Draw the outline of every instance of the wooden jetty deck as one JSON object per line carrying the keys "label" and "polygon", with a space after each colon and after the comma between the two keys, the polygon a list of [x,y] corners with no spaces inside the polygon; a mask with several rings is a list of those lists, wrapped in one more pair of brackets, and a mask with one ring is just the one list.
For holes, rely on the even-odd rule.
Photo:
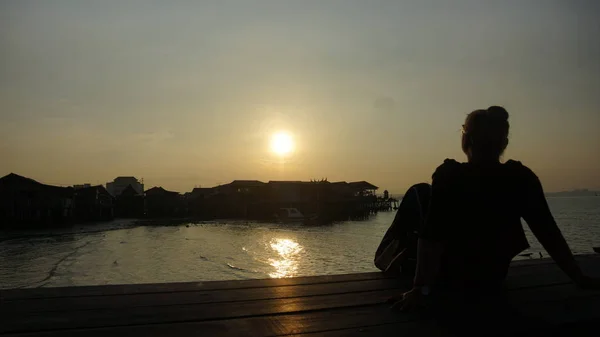
{"label": "wooden jetty deck", "polygon": [[[449,333],[424,315],[394,311],[384,302],[389,296],[407,289],[407,280],[392,278],[381,273],[364,273],[341,275],[259,280],[93,286],[3,290],[0,294],[0,335],[21,336],[299,336],[445,336]],[[530,317],[535,333],[527,332],[527,336],[563,334],[567,336],[600,336],[600,329],[594,321],[600,319],[600,291],[578,290],[550,259],[513,261],[507,281],[509,299],[523,315]],[[600,276],[600,255],[577,256],[580,263],[589,274]],[[496,329],[492,326],[478,335],[485,336]],[[464,323],[469,324],[469,317],[465,317]]]}

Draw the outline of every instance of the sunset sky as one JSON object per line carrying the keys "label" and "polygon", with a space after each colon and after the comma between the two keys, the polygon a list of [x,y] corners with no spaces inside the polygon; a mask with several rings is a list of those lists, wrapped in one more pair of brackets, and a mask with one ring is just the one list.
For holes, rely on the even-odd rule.
{"label": "sunset sky", "polygon": [[[464,159],[460,149],[460,128],[468,111],[493,105],[504,105],[511,114],[511,143],[505,157],[520,160],[539,175],[547,191],[581,188],[600,189],[600,0],[500,0],[406,1],[320,0],[108,1],[59,0],[45,1],[0,1],[0,176],[13,172],[50,184],[105,183],[122,174],[144,178],[147,187],[158,186],[182,192],[239,179],[278,180],[306,180],[326,177],[331,181],[365,180],[398,194],[414,183],[429,180],[432,172],[446,157]],[[271,137],[282,131],[292,139],[293,151],[282,157],[272,151]]]}

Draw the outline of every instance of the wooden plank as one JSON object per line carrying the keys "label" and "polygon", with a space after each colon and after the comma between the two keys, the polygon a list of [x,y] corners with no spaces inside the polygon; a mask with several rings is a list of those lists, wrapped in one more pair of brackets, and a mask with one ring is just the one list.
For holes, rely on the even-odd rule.
{"label": "wooden plank", "polygon": [[[536,264],[531,264],[517,268],[510,267],[506,281],[506,288],[513,289],[528,287],[545,286],[555,284],[565,284],[573,282],[567,276],[554,262],[550,263]],[[576,260],[584,272],[588,275],[600,277],[600,258],[595,257],[590,259],[588,256],[582,256]]]}
{"label": "wooden plank", "polygon": [[600,318],[600,296],[587,296],[585,297],[575,297],[560,301],[544,302],[525,302],[520,305],[517,310],[528,317],[539,320],[542,323],[551,325],[582,322],[597,322]]}
{"label": "wooden plank", "polygon": [[139,284],[119,285],[109,285],[66,287],[0,290],[0,298],[5,300],[14,299],[37,298],[64,297],[87,296],[98,296],[128,294],[172,292],[212,291],[221,290],[295,285],[328,283],[382,279],[393,278],[393,276],[378,272],[365,273],[301,277],[293,278],[269,279],[236,280],[226,281],[189,282],[175,283]]}
{"label": "wooden plank", "polygon": [[[503,321],[503,318],[496,319],[492,318],[492,326],[482,325],[473,325],[472,316],[468,315],[457,325],[463,325],[467,329],[452,332],[461,334],[469,331],[474,336],[485,336],[497,332],[507,336],[512,336],[517,333],[523,336],[544,336],[573,335],[568,332],[578,332],[577,336],[583,335],[590,336],[597,336],[597,324],[595,320],[600,318],[600,301],[598,296],[570,298],[570,304],[566,307],[564,301],[554,301],[550,303],[532,302],[525,305],[520,311],[521,317],[517,325],[517,321]],[[291,335],[298,337],[324,336],[329,337],[356,336],[388,336],[395,335],[410,336],[414,335],[427,336],[446,336],[449,332],[449,328],[435,319],[430,318],[417,321],[411,321],[399,323],[374,324],[357,328],[335,329]],[[545,307],[541,312],[537,307]]]}
{"label": "wooden plank", "polygon": [[515,333],[524,333],[523,335],[519,334],[519,336],[536,337],[542,336],[531,333],[532,328],[523,329],[519,330],[511,327],[506,327],[504,332],[496,330],[492,332],[488,329],[483,329],[480,327],[469,326],[470,322],[465,322],[462,331],[454,327],[446,327],[434,320],[425,320],[420,321],[366,326],[365,327],[313,332],[299,334],[287,335],[285,336],[294,337],[366,337],[379,336],[383,337],[394,336],[424,336],[428,337],[485,336],[489,337],[493,333],[495,337],[504,336],[509,336],[513,337]]}
{"label": "wooden plank", "polygon": [[191,336],[195,335],[202,336],[221,336],[225,337],[232,336],[276,336],[312,332],[326,331],[331,329],[356,328],[371,325],[375,322],[381,324],[414,321],[418,319],[417,315],[404,314],[390,310],[388,305],[378,305],[350,308],[343,308],[324,311],[318,311],[269,316],[260,316],[222,320],[199,322],[188,322],[172,324],[157,324],[114,327],[108,327],[89,329],[75,329],[37,332],[33,334],[19,334],[19,336],[92,336]]}
{"label": "wooden plank", "polygon": [[416,336],[441,337],[450,336],[449,331],[437,325],[435,321],[427,320],[422,320],[418,321],[412,321],[396,323],[382,324],[363,326],[359,328],[352,328],[332,330],[304,333],[300,334],[286,335],[290,337],[314,337],[318,336],[323,337],[361,337],[384,336]]}
{"label": "wooden plank", "polygon": [[519,289],[508,292],[509,297],[513,303],[520,305],[523,303],[540,303],[554,301],[565,301],[578,298],[591,297],[595,297],[600,298],[600,290],[586,290],[580,289],[573,284],[561,284],[563,285],[558,285],[543,287]]}
{"label": "wooden plank", "polygon": [[[547,256],[541,259],[535,257],[530,259],[513,260],[510,265],[511,269],[518,269],[524,267],[528,267],[534,265],[541,265],[554,264],[554,260]],[[583,261],[596,260],[600,260],[600,255],[594,254],[581,254],[575,256],[575,259],[580,262]]]}
{"label": "wooden plank", "polygon": [[139,294],[112,295],[102,296],[53,298],[45,299],[38,298],[19,300],[5,300],[0,307],[0,313],[23,313],[61,311],[77,311],[82,310],[172,305],[191,304],[201,304],[271,299],[294,298],[321,295],[328,295],[379,290],[405,289],[409,287],[410,280],[387,279],[371,280],[284,286],[260,288],[231,289],[224,291],[211,291]]}
{"label": "wooden plank", "polygon": [[380,290],[367,292],[280,299],[249,301],[230,303],[218,303],[125,308],[117,308],[106,310],[96,310],[61,312],[25,313],[15,313],[5,312],[6,323],[0,327],[0,333],[52,329],[85,328],[139,324],[149,324],[212,320],[253,316],[257,316],[330,309],[343,307],[362,306],[383,303],[390,295],[390,290]]}
{"label": "wooden plank", "polygon": [[[509,270],[509,274],[514,273],[514,274],[525,273],[529,270],[535,269],[558,268],[556,264],[553,260],[549,258],[537,260],[530,260],[518,261],[511,263]],[[574,257],[580,266],[592,266],[600,264],[600,255],[581,255]]]}
{"label": "wooden plank", "polygon": [[[223,305],[195,306],[177,306],[146,308],[142,310],[120,310],[67,313],[52,313],[41,316],[22,316],[16,317],[6,316],[8,325],[3,332],[13,331],[27,331],[31,325],[35,329],[66,329],[78,327],[97,327],[121,325],[166,323],[231,318],[241,318],[253,316],[331,309],[350,306],[359,306],[382,303],[389,295],[388,291],[379,291],[360,294],[350,294],[287,299],[283,301],[274,301],[264,302],[258,301],[240,302],[232,306],[228,303]],[[600,291],[581,291],[570,284],[545,288],[517,290],[512,292],[513,297],[525,307],[545,307],[548,302],[558,303],[579,298],[600,298]]]}
{"label": "wooden plank", "polygon": [[[458,336],[456,333],[451,333],[444,329],[436,326],[419,322],[409,322],[405,323],[396,323],[338,330],[288,335],[281,335],[279,336],[300,337],[368,337],[409,336],[444,337]],[[574,336],[581,337],[598,337],[598,331],[596,323],[587,323],[547,327],[541,326],[535,329],[519,330],[503,335],[509,337],[519,336],[536,337]],[[199,336],[204,337],[213,336],[223,336],[219,334],[211,335],[206,332],[191,329],[181,331],[177,330],[177,334],[169,334],[168,332],[163,334],[157,333],[148,336]],[[83,336],[82,333],[71,332],[39,333],[16,334],[2,335],[7,337],[62,336]],[[111,330],[110,335],[114,337],[121,336],[130,336],[125,332],[115,332]],[[247,332],[246,333],[230,334],[224,336],[249,336]],[[106,336],[95,331],[91,336]],[[484,333],[475,336],[488,336]]]}
{"label": "wooden plank", "polygon": [[[30,334],[21,334],[17,336],[82,336],[164,336],[188,335],[209,336],[282,336],[286,335],[307,336],[365,336],[388,335],[392,332],[396,335],[413,335],[413,329],[423,323],[419,316],[392,311],[385,305],[373,305],[364,307],[335,309],[331,310],[270,316],[251,317],[216,321],[110,327],[91,329],[80,329],[49,331]],[[585,298],[583,302],[577,303],[571,302],[571,306],[566,308],[562,302],[547,303],[543,305],[544,311],[540,316],[539,303],[521,311],[533,318],[543,318],[535,322],[534,331],[541,332],[540,328],[552,329],[574,320],[581,321],[581,316],[593,320],[600,312],[598,306],[600,302],[596,299]],[[445,330],[439,330],[432,324],[427,332],[439,336],[445,335]],[[469,323],[467,317],[464,323]],[[427,321],[425,327],[432,321]],[[417,335],[427,335],[416,332]]]}
{"label": "wooden plank", "polygon": [[[440,327],[435,321],[416,321],[418,322],[395,323],[354,328],[289,335],[286,336],[293,337],[366,337],[379,336],[383,337],[394,336],[418,336],[435,337],[468,336],[463,332],[451,331],[447,328]],[[598,333],[596,324],[578,324],[576,325],[542,326],[533,326],[525,328],[513,327],[508,326],[506,332],[494,331],[496,336],[501,336],[512,337],[516,336],[539,337],[573,336],[582,337],[597,337]],[[472,336],[489,336],[491,327],[486,330],[472,331]]]}
{"label": "wooden plank", "polygon": [[567,284],[573,283],[570,278],[556,266],[547,266],[547,269],[533,268],[526,273],[509,273],[505,281],[505,286],[508,290],[543,286]]}

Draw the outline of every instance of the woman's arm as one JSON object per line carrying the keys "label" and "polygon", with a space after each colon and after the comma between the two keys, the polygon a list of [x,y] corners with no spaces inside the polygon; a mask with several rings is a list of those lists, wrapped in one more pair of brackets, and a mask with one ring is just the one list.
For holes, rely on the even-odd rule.
{"label": "woman's arm", "polygon": [[523,211],[523,217],[535,236],[561,269],[576,283],[581,283],[584,277],[565,239],[557,225],[551,213],[541,184],[537,176],[530,170],[528,170],[526,185],[525,205]]}
{"label": "woman's arm", "polygon": [[556,223],[540,223],[530,222],[526,220],[533,233],[545,249],[558,265],[574,282],[579,283],[583,277],[583,273],[576,262],[569,246],[568,245]]}

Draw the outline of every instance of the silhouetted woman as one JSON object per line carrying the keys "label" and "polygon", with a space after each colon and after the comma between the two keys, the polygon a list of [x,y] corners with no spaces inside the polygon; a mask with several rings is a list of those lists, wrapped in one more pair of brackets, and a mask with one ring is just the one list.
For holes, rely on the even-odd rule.
{"label": "silhouetted woman", "polygon": [[467,116],[462,135],[462,148],[468,160],[465,164],[452,160],[446,160],[433,174],[429,207],[425,222],[419,233],[416,274],[413,289],[391,300],[404,309],[410,309],[423,304],[431,286],[436,285],[432,290],[441,289],[454,293],[481,293],[500,288],[506,276],[511,260],[521,252],[529,247],[520,219],[524,219],[540,242],[562,270],[576,283],[581,286],[598,287],[598,280],[586,277],[578,266],[550,211],[539,179],[531,170],[519,162],[510,160],[502,164],[500,158],[508,144],[509,125],[507,112],[503,107],[493,106],[487,109],[474,111]]}

